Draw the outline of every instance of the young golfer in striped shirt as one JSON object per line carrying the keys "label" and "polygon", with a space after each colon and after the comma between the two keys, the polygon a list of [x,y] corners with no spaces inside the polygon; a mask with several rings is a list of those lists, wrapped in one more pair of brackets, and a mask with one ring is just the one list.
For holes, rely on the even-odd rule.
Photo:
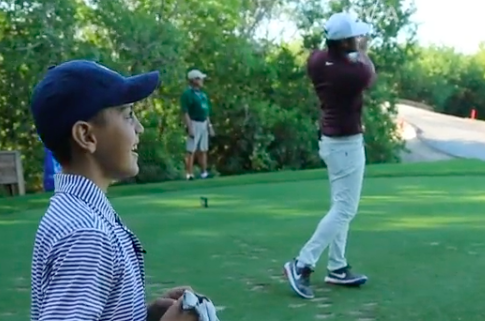
{"label": "young golfer in striped shirt", "polygon": [[[62,320],[83,320],[144,321],[148,318],[145,297],[143,249],[138,239],[122,222],[105,195],[108,187],[113,181],[131,177],[138,173],[136,148],[143,128],[133,112],[132,104],[149,96],[159,85],[158,71],[127,78],[94,62],[75,59],[50,69],[42,80],[34,89],[31,108],[37,130],[45,146],[50,149],[63,168],[63,173],[55,177],[55,194],[52,198],[48,210],[40,222],[35,241],[32,265],[32,294],[31,321]],[[180,298],[166,313],[161,320],[197,320],[193,314],[182,312]],[[179,299],[184,289],[175,289],[167,295]]]}

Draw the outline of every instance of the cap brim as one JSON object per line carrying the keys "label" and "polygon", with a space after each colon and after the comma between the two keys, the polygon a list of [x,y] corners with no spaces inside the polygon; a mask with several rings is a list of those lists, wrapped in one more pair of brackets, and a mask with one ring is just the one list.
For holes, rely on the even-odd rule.
{"label": "cap brim", "polygon": [[161,83],[159,71],[154,71],[147,73],[125,78],[126,80],[123,90],[123,100],[121,104],[128,104],[137,102],[147,98],[158,88]]}
{"label": "cap brim", "polygon": [[359,21],[355,23],[353,30],[354,32],[353,37],[356,37],[368,35],[371,31],[371,25],[360,21]]}
{"label": "cap brim", "polygon": [[326,25],[327,26],[323,29],[326,34],[326,39],[331,40],[342,40],[357,37],[368,35],[371,31],[372,29],[371,25],[360,21],[354,21],[351,30],[353,32],[344,34],[340,33],[332,34],[327,33],[327,30],[330,28]]}
{"label": "cap brim", "polygon": [[204,79],[208,76],[204,74],[200,74],[202,75],[193,76],[195,77],[190,77],[189,80],[202,79]]}

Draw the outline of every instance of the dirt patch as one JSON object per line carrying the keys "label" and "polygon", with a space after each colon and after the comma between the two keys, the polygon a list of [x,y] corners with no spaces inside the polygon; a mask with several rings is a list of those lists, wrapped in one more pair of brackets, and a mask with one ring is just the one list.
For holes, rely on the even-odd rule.
{"label": "dirt patch", "polygon": [[250,247],[250,245],[246,243],[242,242],[237,242],[237,245],[242,248],[246,248]]}
{"label": "dirt patch", "polygon": [[325,319],[329,319],[335,316],[333,315],[335,314],[329,313],[319,313],[321,314],[317,314],[316,313],[315,318],[321,320]]}
{"label": "dirt patch", "polygon": [[146,287],[151,289],[154,288],[165,288],[166,286],[166,285],[159,283],[150,283],[146,285]]}
{"label": "dirt patch", "polygon": [[279,283],[286,283],[286,277],[282,275],[271,275],[270,278],[275,281]]}
{"label": "dirt patch", "polygon": [[266,290],[268,286],[267,284],[260,283],[258,284],[254,284],[250,289],[250,291],[264,292]]}
{"label": "dirt patch", "polygon": [[289,304],[288,307],[291,308],[299,308],[304,307],[307,305],[304,303],[301,303],[297,304]]}
{"label": "dirt patch", "polygon": [[248,278],[241,280],[247,285],[253,285],[255,283],[254,280],[250,279],[246,279]]}
{"label": "dirt patch", "polygon": [[332,291],[332,289],[327,287],[319,287],[315,289],[315,292],[324,293],[328,293]]}
{"label": "dirt patch", "polygon": [[351,316],[358,317],[364,317],[364,312],[357,310],[353,311],[348,311],[347,314]]}
{"label": "dirt patch", "polygon": [[17,292],[28,292],[30,291],[30,287],[28,286],[16,286],[15,289]]}
{"label": "dirt patch", "polygon": [[318,304],[317,307],[320,308],[329,308],[333,305],[329,303],[321,303],[323,304]]}
{"label": "dirt patch", "polygon": [[17,277],[13,280],[17,283],[23,283],[27,281],[28,280],[24,277]]}
{"label": "dirt patch", "polygon": [[377,303],[373,302],[369,302],[371,303],[367,303],[363,304],[363,308],[368,309],[372,309],[376,307],[377,305]]}
{"label": "dirt patch", "polygon": [[372,311],[377,305],[378,304],[374,302],[370,302],[362,305],[362,309],[361,310],[349,311],[347,314],[356,318],[356,321],[371,321],[375,320],[375,318],[371,316],[373,315]]}

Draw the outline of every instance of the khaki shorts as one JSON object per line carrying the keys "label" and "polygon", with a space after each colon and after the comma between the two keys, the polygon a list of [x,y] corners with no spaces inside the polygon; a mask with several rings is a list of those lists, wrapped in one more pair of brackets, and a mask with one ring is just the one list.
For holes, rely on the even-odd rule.
{"label": "khaki shorts", "polygon": [[201,122],[191,120],[191,126],[193,131],[194,137],[187,137],[186,146],[186,152],[193,153],[197,151],[205,152],[208,151],[209,143],[209,134],[208,123],[207,121]]}

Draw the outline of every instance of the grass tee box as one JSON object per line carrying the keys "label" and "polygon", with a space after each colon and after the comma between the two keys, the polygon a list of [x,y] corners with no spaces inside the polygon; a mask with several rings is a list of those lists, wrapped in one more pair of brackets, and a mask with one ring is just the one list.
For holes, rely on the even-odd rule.
{"label": "grass tee box", "polygon": [[[368,285],[360,289],[340,289],[323,284],[325,261],[321,263],[314,278],[318,297],[312,301],[304,301],[293,296],[281,273],[281,265],[296,253],[328,208],[328,183],[323,170],[249,175],[216,179],[209,181],[179,182],[114,188],[111,195],[114,206],[124,220],[137,234],[146,247],[147,291],[150,299],[174,285],[191,284],[197,290],[210,296],[219,308],[221,321],[264,320],[337,320],[348,321],[379,320],[474,321],[483,320],[485,306],[478,303],[485,298],[478,279],[485,261],[485,250],[483,205],[485,201],[485,163],[470,161],[454,161],[431,164],[369,166],[359,213],[353,224],[348,255],[350,262],[371,277]],[[48,195],[34,195],[0,201],[0,226],[2,262],[0,269],[0,321],[17,321],[29,319],[30,261],[35,230],[47,203]],[[200,196],[209,198],[209,208],[201,207]]]}

